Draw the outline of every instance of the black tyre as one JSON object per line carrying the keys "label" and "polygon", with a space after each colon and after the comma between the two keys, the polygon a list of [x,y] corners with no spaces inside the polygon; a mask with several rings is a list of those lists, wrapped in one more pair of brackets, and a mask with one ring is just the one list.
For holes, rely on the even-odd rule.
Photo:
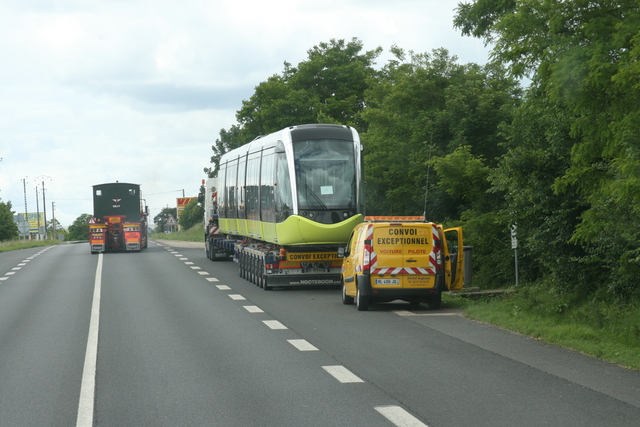
{"label": "black tyre", "polygon": [[430,309],[441,309],[442,303],[442,293],[437,293],[439,294],[435,295],[429,297],[427,302]]}
{"label": "black tyre", "polygon": [[359,289],[356,292],[356,306],[358,311],[367,311],[369,308],[370,304],[370,300],[369,296],[363,296]]}
{"label": "black tyre", "polygon": [[419,298],[415,298],[410,300],[409,301],[410,308],[415,309],[419,308],[420,306],[420,300]]}
{"label": "black tyre", "polygon": [[265,275],[263,279],[263,289],[267,291],[269,291],[273,289],[273,287],[268,285],[268,277]]}
{"label": "black tyre", "polygon": [[342,286],[342,300],[343,304],[348,305],[350,305],[354,303],[354,298],[350,296],[346,295],[346,287],[343,281]]}

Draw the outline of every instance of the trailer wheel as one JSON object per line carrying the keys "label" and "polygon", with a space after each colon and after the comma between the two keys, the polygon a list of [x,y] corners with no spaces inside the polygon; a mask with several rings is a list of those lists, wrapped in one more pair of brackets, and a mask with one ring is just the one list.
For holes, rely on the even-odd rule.
{"label": "trailer wheel", "polygon": [[348,305],[350,305],[354,303],[354,298],[346,294],[346,286],[343,280],[342,285],[342,300],[343,304]]}
{"label": "trailer wheel", "polygon": [[369,296],[364,296],[360,291],[360,289],[357,289],[356,294],[356,306],[358,311],[367,311],[369,308],[370,304],[370,300]]}
{"label": "trailer wheel", "polygon": [[263,288],[265,291],[269,291],[273,289],[273,287],[268,285],[268,276],[265,275],[263,279]]}
{"label": "trailer wheel", "polygon": [[260,258],[257,258],[257,271],[258,269],[259,273],[257,276],[257,285],[259,288],[263,288],[264,280],[264,274],[263,270],[262,261]]}
{"label": "trailer wheel", "polygon": [[244,279],[245,278],[244,259],[244,258],[241,252],[238,257],[238,264],[239,272],[239,276]]}
{"label": "trailer wheel", "polygon": [[257,284],[257,280],[256,263],[257,265],[255,256],[251,256],[250,261],[251,259],[251,283],[258,285]]}

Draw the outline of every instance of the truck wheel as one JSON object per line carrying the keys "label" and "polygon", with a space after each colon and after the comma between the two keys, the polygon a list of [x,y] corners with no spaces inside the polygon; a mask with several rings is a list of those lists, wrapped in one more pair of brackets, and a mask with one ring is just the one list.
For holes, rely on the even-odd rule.
{"label": "truck wheel", "polygon": [[346,287],[343,280],[342,287],[342,300],[343,304],[348,305],[350,305],[354,303],[354,298],[346,294]]}
{"label": "truck wheel", "polygon": [[356,293],[356,306],[358,311],[366,311],[369,309],[370,303],[370,298],[367,296],[362,295],[359,289],[358,289]]}

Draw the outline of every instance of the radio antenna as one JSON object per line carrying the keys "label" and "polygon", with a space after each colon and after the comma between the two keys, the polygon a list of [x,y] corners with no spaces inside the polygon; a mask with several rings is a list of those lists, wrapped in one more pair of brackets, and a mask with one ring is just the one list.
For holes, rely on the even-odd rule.
{"label": "radio antenna", "polygon": [[428,193],[429,179],[431,162],[431,158],[433,146],[433,130],[431,133],[431,142],[429,148],[429,153],[427,167],[427,173],[425,189],[425,194],[424,205],[423,218],[426,222],[427,218],[427,213],[426,215],[427,205]]}

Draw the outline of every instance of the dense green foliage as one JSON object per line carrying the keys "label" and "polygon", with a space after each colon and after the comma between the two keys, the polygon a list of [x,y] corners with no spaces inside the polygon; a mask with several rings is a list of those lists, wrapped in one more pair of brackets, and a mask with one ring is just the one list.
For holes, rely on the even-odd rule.
{"label": "dense green foliage", "polygon": [[[169,220],[169,216],[172,216],[175,220],[177,217],[177,208],[163,208],[160,213],[153,218],[153,222],[155,225],[154,229],[156,233],[162,233],[165,231],[169,231],[170,227],[165,224]],[[202,220],[202,217],[199,219]]]}
{"label": "dense green foliage", "polygon": [[88,223],[92,216],[91,214],[86,214],[86,213],[79,216],[69,227],[68,232],[66,236],[66,240],[73,241],[88,240],[89,236],[88,235]]}
{"label": "dense green foliage", "polygon": [[532,279],[543,278],[562,288],[579,289],[584,293],[606,291],[620,299],[638,298],[640,294],[640,230],[637,226],[640,219],[640,103],[640,64],[640,5],[634,0],[550,2],[541,0],[506,1],[479,0],[459,6],[455,24],[465,32],[494,43],[493,62],[508,67],[513,77],[528,76],[532,82],[516,118],[506,129],[508,151],[496,171],[496,186],[506,194],[507,210],[524,234]]}
{"label": "dense green foliage", "polygon": [[12,206],[10,201],[5,203],[0,200],[0,242],[14,239],[18,238],[19,234],[18,228],[13,218],[14,212],[11,210]]}
{"label": "dense green foliage", "polygon": [[[477,0],[459,5],[454,25],[465,34],[480,37],[494,46],[490,64],[462,64],[443,48],[419,54],[392,47],[393,58],[378,68],[374,62],[382,50],[362,52],[362,43],[331,40],[308,51],[308,59],[294,67],[287,63],[283,72],[258,85],[254,95],[237,111],[237,124],[222,130],[214,148],[210,173],[215,176],[220,155],[256,137],[290,125],[319,122],[353,125],[360,131],[363,143],[368,214],[399,215],[424,215],[431,221],[464,227],[466,244],[473,245],[473,285],[484,287],[506,287],[514,282],[513,252],[509,243],[509,227],[518,224],[520,281],[538,283],[548,288],[618,301],[640,298],[640,171],[640,81],[640,7],[633,0],[553,2],[542,0]],[[528,88],[521,87],[520,78],[528,77]]]}
{"label": "dense green foliage", "polygon": [[203,219],[204,215],[204,208],[199,205],[197,199],[192,199],[185,207],[183,211],[182,211],[178,220],[180,226],[182,230],[187,230],[191,228],[197,224],[202,224]]}

